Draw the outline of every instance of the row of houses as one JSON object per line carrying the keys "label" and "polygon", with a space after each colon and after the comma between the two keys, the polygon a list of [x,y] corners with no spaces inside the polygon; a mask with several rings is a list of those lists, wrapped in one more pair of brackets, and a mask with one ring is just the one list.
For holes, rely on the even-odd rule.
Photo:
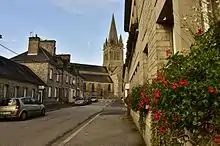
{"label": "row of houses", "polygon": [[73,102],[76,97],[83,97],[84,81],[83,77],[81,77],[78,71],[70,62],[70,54],[56,54],[56,40],[43,40],[36,36],[29,37],[28,47],[27,51],[14,57],[10,59],[7,59],[1,56],[0,57],[0,97],[15,97],[30,96],[36,98],[40,101],[45,103],[55,101],[69,102]]}
{"label": "row of houses", "polygon": [[[174,53],[185,50],[187,52],[194,41],[194,34],[196,34],[197,30],[203,31],[208,29],[212,21],[220,20],[217,11],[215,11],[220,9],[219,0],[125,0],[124,30],[129,33],[127,45],[127,50],[123,76],[124,80],[124,97],[127,97],[129,90],[138,85],[143,85],[145,81],[150,80],[156,77],[157,71],[159,69],[166,63],[166,49]],[[147,145],[151,145],[150,141],[151,137],[151,122],[150,117],[146,121],[146,128],[145,133],[143,136]],[[133,119],[138,127],[138,115],[133,113]]]}
{"label": "row of houses", "polygon": [[123,78],[122,80],[123,64],[123,47],[122,36],[118,37],[114,15],[113,13],[110,27],[109,36],[104,43],[103,48],[103,66],[96,65],[75,63],[70,62],[71,54],[56,54],[56,40],[42,40],[38,35],[29,37],[28,46],[28,50],[25,52],[10,59],[7,59],[1,56],[0,65],[0,98],[3,97],[32,96],[45,103],[53,101],[71,102],[75,101],[75,97],[85,97],[85,98],[93,96],[100,98],[118,98],[122,96],[122,86]]}

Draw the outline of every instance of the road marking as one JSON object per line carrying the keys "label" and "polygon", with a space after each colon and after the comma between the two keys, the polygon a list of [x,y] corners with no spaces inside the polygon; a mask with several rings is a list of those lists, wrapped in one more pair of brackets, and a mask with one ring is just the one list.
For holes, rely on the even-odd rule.
{"label": "road marking", "polygon": [[64,146],[66,144],[78,134],[87,126],[97,118],[101,115],[99,114],[98,114],[90,120],[76,131],[63,141],[58,145],[60,146]]}

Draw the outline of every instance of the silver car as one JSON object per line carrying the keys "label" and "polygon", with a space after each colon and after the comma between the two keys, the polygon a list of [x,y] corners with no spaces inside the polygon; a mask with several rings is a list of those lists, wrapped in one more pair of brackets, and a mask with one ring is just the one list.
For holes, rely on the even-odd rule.
{"label": "silver car", "polygon": [[45,114],[45,107],[44,105],[33,98],[29,97],[22,97],[20,98],[0,98],[0,118],[18,118],[21,120],[25,120],[29,117],[37,116],[39,115],[44,116]]}

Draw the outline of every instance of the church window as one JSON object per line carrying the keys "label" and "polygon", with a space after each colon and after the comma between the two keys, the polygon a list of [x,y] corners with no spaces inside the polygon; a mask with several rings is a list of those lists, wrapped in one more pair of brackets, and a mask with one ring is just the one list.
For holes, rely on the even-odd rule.
{"label": "church window", "polygon": [[95,88],[94,83],[92,83],[92,92],[94,92]]}
{"label": "church window", "polygon": [[117,54],[115,55],[117,55],[116,59],[119,60],[120,60],[120,53],[118,51]]}
{"label": "church window", "polygon": [[109,84],[108,86],[108,90],[110,93],[111,89],[111,84]]}
{"label": "church window", "polygon": [[86,83],[84,83],[84,91],[86,91]]}
{"label": "church window", "polygon": [[111,51],[110,54],[110,60],[114,60],[114,54],[113,53],[115,52]]}

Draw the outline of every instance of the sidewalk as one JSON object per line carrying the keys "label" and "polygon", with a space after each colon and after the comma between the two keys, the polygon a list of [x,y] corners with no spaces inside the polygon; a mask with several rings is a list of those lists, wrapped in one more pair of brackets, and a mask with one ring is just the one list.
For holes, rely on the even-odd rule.
{"label": "sidewalk", "polygon": [[102,114],[98,116],[88,125],[73,137],[71,137],[73,138],[64,145],[66,146],[145,146],[144,142],[141,137],[138,131],[131,118],[125,116],[125,108],[123,107],[109,107]]}

